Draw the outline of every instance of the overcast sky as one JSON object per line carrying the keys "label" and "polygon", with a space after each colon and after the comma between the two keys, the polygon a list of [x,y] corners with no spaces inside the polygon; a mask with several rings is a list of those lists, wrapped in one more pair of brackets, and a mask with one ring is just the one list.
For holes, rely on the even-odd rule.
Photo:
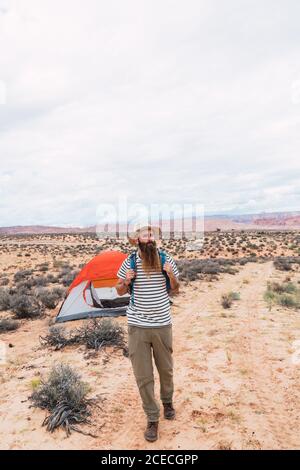
{"label": "overcast sky", "polygon": [[129,203],[203,203],[205,213],[253,213],[265,211],[300,210],[300,0],[108,0],[0,0],[0,225],[48,224],[53,225],[82,225],[96,223],[97,206],[104,202],[112,202],[121,194],[127,196]]}

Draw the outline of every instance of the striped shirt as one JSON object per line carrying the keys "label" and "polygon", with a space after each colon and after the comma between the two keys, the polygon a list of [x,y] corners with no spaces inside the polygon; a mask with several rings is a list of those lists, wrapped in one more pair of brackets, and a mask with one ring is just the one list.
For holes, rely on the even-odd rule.
{"label": "striped shirt", "polygon": [[[166,326],[171,324],[170,304],[168,293],[166,287],[166,279],[162,272],[158,272],[152,273],[147,276],[142,267],[142,261],[137,251],[136,260],[136,275],[134,283],[134,305],[131,297],[127,311],[127,317],[129,325],[144,327],[157,327]],[[127,270],[130,269],[130,254],[123,262],[117,274],[118,278],[125,279]],[[179,274],[177,267],[173,258],[166,253],[166,262],[170,263],[172,267],[174,275],[178,278]]]}

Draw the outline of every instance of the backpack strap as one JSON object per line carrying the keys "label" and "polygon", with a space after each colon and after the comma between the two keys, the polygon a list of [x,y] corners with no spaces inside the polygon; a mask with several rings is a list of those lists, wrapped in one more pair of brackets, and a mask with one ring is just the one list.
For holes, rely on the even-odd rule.
{"label": "backpack strap", "polygon": [[161,249],[159,249],[159,253],[161,262],[162,270],[162,274],[165,276],[166,280],[166,288],[168,293],[171,289],[170,281],[169,277],[166,272],[166,271],[163,270],[163,267],[167,260],[167,257],[166,252]]}
{"label": "backpack strap", "polygon": [[[136,264],[137,250],[135,250],[135,251],[131,253],[129,258],[130,264],[130,269],[136,271]],[[130,283],[129,286],[129,291],[131,295],[131,299],[133,306],[134,304],[134,284],[135,278],[133,278]]]}

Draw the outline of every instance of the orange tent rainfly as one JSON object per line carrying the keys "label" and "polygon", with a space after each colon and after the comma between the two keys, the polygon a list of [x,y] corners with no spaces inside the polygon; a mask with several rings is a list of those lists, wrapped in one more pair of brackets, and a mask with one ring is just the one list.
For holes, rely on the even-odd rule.
{"label": "orange tent rainfly", "polygon": [[56,318],[56,322],[64,322],[70,320],[106,316],[113,316],[126,315],[126,309],[130,298],[129,294],[119,296],[115,287],[118,280],[117,273],[122,263],[127,255],[118,251],[106,251],[99,254],[88,263],[84,267],[73,281],[68,290],[67,296],[64,301],[60,309]]}

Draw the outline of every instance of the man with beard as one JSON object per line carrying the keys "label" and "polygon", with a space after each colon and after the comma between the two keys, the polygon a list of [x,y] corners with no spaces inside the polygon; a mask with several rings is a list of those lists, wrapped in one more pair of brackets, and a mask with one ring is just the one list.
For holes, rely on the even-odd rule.
{"label": "man with beard", "polygon": [[144,436],[147,441],[157,441],[158,433],[158,425],[160,413],[160,406],[154,395],[154,383],[152,353],[160,378],[160,397],[164,407],[164,418],[169,419],[175,419],[175,410],[173,406],[173,371],[172,324],[170,312],[170,301],[167,289],[167,275],[169,279],[170,295],[179,293],[178,270],[174,260],[169,254],[165,253],[164,258],[165,262],[162,267],[162,258],[155,239],[161,234],[160,228],[152,226],[136,227],[134,239],[129,237],[129,242],[137,247],[135,254],[135,270],[131,269],[131,254],[126,258],[120,268],[117,275],[119,279],[116,288],[119,295],[123,295],[129,291],[131,296],[129,305],[127,309],[128,329],[128,345],[129,355],[145,413],[147,417],[147,425]]}

